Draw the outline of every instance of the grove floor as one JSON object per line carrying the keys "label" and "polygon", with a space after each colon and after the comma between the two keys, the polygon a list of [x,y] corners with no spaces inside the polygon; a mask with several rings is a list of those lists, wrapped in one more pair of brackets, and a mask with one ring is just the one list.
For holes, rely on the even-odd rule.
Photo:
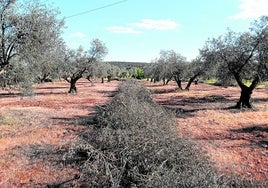
{"label": "grove floor", "polygon": [[176,111],[178,122],[178,134],[183,137],[188,138],[198,144],[215,164],[221,173],[239,174],[246,178],[264,181],[268,181],[268,89],[256,89],[252,96],[254,109],[250,110],[238,110],[229,108],[235,105],[239,98],[241,90],[237,87],[221,87],[204,84],[192,85],[189,91],[178,91],[175,83],[172,83],[167,86],[162,86],[160,82],[155,84],[147,82],[145,85],[150,89],[156,102]]}
{"label": "grove floor", "polygon": [[[22,98],[15,90],[11,92],[0,90],[0,187],[47,187],[47,185],[56,185],[74,179],[78,172],[77,167],[64,164],[63,155],[72,143],[81,139],[81,135],[88,131],[97,106],[101,106],[111,99],[120,82],[115,81],[101,84],[98,80],[93,87],[87,80],[82,80],[77,84],[78,94],[67,94],[69,84],[64,82],[45,83],[35,87],[35,96]],[[268,89],[258,89],[252,94],[254,110],[235,110],[227,108],[236,103],[240,93],[239,88],[233,87],[226,88],[213,86],[205,84],[193,85],[190,91],[177,92],[176,84],[172,82],[167,86],[162,86],[161,83],[141,82],[150,89],[156,102],[173,110],[177,114],[178,124],[178,135],[192,140],[202,147],[204,151],[215,164],[221,173],[227,173],[240,174],[245,177],[268,182]]]}
{"label": "grove floor", "polygon": [[35,96],[22,98],[16,92],[12,93],[5,91],[0,91],[0,187],[47,187],[47,185],[58,185],[64,182],[72,179],[79,173],[76,167],[65,165],[63,159],[63,155],[66,151],[72,142],[78,141],[81,134],[89,130],[85,127],[89,125],[95,113],[95,105],[103,105],[113,96],[113,92],[117,89],[118,82],[115,82],[102,84],[98,82],[93,87],[88,81],[84,80],[77,84],[78,90],[78,94],[67,94],[69,86],[66,82],[47,83],[35,86]]}

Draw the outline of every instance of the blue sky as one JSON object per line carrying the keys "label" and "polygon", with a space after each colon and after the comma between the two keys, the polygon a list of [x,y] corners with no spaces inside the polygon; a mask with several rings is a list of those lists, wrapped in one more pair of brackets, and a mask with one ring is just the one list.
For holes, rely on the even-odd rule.
{"label": "blue sky", "polygon": [[[158,57],[160,50],[173,50],[184,56],[189,60],[194,59],[208,38],[216,37],[226,32],[227,27],[238,32],[247,30],[251,22],[262,15],[268,15],[268,0],[120,0],[47,0],[44,2],[58,9],[62,13],[58,16],[61,18],[65,17],[66,27],[64,30],[63,37],[69,47],[74,48],[81,46],[88,50],[91,39],[98,38],[104,42],[109,52],[105,59],[107,61],[128,61],[149,62]],[[88,13],[80,14],[84,12]]]}

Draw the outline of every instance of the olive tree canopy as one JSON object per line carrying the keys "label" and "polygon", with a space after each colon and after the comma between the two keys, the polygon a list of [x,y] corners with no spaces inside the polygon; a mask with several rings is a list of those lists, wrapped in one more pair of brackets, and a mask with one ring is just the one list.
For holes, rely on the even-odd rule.
{"label": "olive tree canopy", "polygon": [[[38,0],[27,0],[23,1],[23,4],[15,0],[0,0],[0,78],[9,78],[10,80],[1,79],[1,81],[5,82],[4,87],[7,82],[12,85],[17,83],[11,81],[15,79],[10,77],[13,75],[20,79],[18,82],[29,80],[36,80],[32,77],[37,76],[36,72],[41,68],[38,66],[45,62],[54,62],[59,44],[63,44],[61,37],[61,29],[64,24],[63,20],[57,19],[58,11],[40,3]],[[24,75],[17,75],[22,74]]]}
{"label": "olive tree canopy", "polygon": [[155,79],[159,80],[162,79],[164,85],[168,83],[173,77],[178,85],[179,89],[182,89],[181,82],[182,80],[185,76],[186,67],[187,63],[186,62],[186,58],[181,55],[173,50],[161,50],[160,52],[160,56],[159,58],[155,60],[156,64],[154,68],[154,73]]}
{"label": "olive tree canopy", "polygon": [[[207,42],[203,49],[203,57],[208,59],[208,61],[212,61],[219,65],[219,74],[223,79],[234,78],[241,89],[241,95],[236,107],[239,108],[243,106],[250,108],[252,107],[250,103],[251,94],[261,80],[267,79],[268,67],[267,55],[268,51],[268,17],[263,17],[259,20],[254,22],[252,26],[248,32],[238,33],[228,30],[227,33],[217,38],[212,39],[207,41]],[[251,83],[249,86],[244,83],[244,80],[251,81]]]}
{"label": "olive tree canopy", "polygon": [[93,39],[90,45],[90,50],[86,51],[81,47],[76,50],[72,50],[70,49],[66,51],[66,54],[61,68],[62,76],[66,81],[70,83],[70,86],[69,93],[77,93],[76,82],[93,69],[91,67],[94,62],[98,62],[102,60],[107,53],[108,52],[106,47],[104,43],[98,39]]}
{"label": "olive tree canopy", "polygon": [[56,41],[60,38],[61,30],[60,30],[63,25],[63,21],[56,18],[58,13],[55,9],[51,9],[37,1],[26,1],[25,5],[20,4],[15,0],[0,0],[0,44],[1,42],[0,51],[0,66],[1,70],[10,63],[13,57],[17,56],[24,57],[28,57],[32,55],[37,55],[37,51],[38,52],[46,47],[47,48],[54,46]]}

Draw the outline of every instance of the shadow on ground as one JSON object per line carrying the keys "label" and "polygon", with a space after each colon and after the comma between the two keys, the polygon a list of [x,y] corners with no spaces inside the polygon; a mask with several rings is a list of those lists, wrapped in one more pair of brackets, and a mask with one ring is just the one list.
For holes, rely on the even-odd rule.
{"label": "shadow on ground", "polygon": [[268,129],[268,124],[263,124],[259,125],[253,125],[243,128],[237,129],[233,129],[229,131],[233,133],[238,135],[236,136],[244,136],[244,134],[248,134],[250,135],[247,140],[252,144],[254,144],[259,147],[261,147],[267,149],[268,149]]}

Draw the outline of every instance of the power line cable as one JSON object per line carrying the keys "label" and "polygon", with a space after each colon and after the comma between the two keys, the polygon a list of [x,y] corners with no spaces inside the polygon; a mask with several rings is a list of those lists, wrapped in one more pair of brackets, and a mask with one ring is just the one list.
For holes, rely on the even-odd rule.
{"label": "power line cable", "polygon": [[79,13],[69,16],[65,17],[65,19],[71,18],[77,16],[89,13],[95,11],[106,8],[117,5],[118,4],[128,1],[129,0],[121,0],[123,1],[119,1],[109,4],[105,5],[101,7],[96,8],[83,12]]}

